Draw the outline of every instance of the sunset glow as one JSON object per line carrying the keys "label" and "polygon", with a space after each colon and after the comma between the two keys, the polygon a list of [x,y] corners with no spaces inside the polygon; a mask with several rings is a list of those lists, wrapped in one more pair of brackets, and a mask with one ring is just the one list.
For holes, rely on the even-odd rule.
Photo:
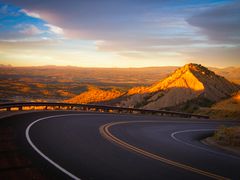
{"label": "sunset glow", "polygon": [[92,67],[138,67],[161,66],[181,66],[190,62],[203,64],[207,66],[221,67],[234,66],[240,66],[240,49],[240,1],[228,0],[188,1],[154,1],[156,0],[144,1],[137,0],[131,1],[124,0],[118,1],[107,0],[75,1],[36,1],[2,0],[0,3],[0,64],[18,66],[35,66],[48,65]]}

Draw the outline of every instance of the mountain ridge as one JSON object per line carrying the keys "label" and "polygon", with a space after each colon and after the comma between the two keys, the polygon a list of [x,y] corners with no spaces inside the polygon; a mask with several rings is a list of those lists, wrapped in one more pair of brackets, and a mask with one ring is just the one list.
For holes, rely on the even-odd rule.
{"label": "mountain ridge", "polygon": [[181,104],[198,97],[204,98],[210,101],[215,102],[224,98],[231,96],[231,94],[239,89],[239,86],[235,84],[230,82],[223,77],[216,74],[200,64],[196,64],[190,63],[178,69],[168,77],[164,79],[153,84],[152,86],[135,88],[129,90],[125,99],[118,104],[119,106],[128,107],[135,107],[149,109],[159,109],[171,107]]}
{"label": "mountain ridge", "polygon": [[201,106],[209,106],[214,103],[223,99],[232,96],[230,95],[240,89],[239,85],[233,83],[229,81],[223,77],[216,74],[212,71],[205,67],[199,64],[190,63],[183,66],[177,69],[171,74],[167,76],[167,77],[148,86],[144,86],[134,87],[124,92],[115,91],[113,90],[95,89],[91,89],[73,98],[65,101],[67,102],[82,103],[97,103],[125,107],[130,107],[148,109],[171,109],[183,111],[190,109],[195,109]]}

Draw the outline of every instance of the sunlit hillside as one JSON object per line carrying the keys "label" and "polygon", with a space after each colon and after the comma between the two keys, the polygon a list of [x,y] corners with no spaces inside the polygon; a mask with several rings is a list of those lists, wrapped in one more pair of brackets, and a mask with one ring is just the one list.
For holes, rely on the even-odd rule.
{"label": "sunlit hillside", "polygon": [[125,93],[120,91],[119,91],[115,89],[108,90],[104,90],[94,87],[89,87],[89,89],[85,92],[84,92],[79,95],[72,98],[68,100],[65,100],[65,102],[72,103],[79,103],[83,104],[90,103],[94,103],[107,101],[118,98],[119,97]]}
{"label": "sunlit hillside", "polygon": [[168,108],[184,111],[192,111],[197,108],[199,103],[203,106],[208,106],[212,104],[230,96],[239,89],[239,85],[234,84],[227,80],[223,77],[216,74],[205,67],[197,64],[188,64],[178,69],[166,78],[150,86],[130,89],[125,97],[125,100],[122,100],[119,104],[120,106],[129,107],[137,107],[149,109],[157,109]]}

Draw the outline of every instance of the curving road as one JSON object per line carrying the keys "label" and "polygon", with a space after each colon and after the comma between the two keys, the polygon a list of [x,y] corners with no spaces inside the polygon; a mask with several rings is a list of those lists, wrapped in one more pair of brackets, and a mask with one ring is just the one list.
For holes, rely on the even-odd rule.
{"label": "curving road", "polygon": [[122,115],[112,114],[84,113],[68,112],[34,112],[5,118],[1,120],[2,124],[8,124],[12,126],[18,134],[17,139],[18,146],[24,148],[26,156],[34,161],[35,165],[42,170],[53,179],[74,179],[93,180],[97,179],[116,180],[137,180],[146,179],[150,180],[161,179],[240,179],[240,157],[201,143],[201,139],[208,136],[221,124],[232,125],[237,122],[221,122],[205,120],[188,119],[153,116]]}

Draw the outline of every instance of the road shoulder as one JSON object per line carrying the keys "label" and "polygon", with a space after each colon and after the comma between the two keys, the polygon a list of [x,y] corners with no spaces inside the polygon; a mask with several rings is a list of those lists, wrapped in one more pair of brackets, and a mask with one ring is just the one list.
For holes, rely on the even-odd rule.
{"label": "road shoulder", "polygon": [[225,150],[234,154],[238,156],[240,156],[240,147],[230,146],[226,146],[222,145],[215,141],[212,137],[207,137],[209,138],[204,138],[206,139],[202,140],[203,143],[210,146],[214,146],[221,149]]}

